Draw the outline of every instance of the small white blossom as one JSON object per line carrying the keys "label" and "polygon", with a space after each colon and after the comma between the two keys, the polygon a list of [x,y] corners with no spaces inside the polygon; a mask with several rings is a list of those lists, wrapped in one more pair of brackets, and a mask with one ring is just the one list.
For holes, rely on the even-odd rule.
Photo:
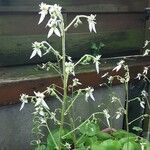
{"label": "small white blossom", "polygon": [[42,10],[38,13],[41,15],[40,18],[39,23],[37,24],[39,24],[43,21],[45,17],[48,13],[48,8],[49,10],[50,5],[48,5],[42,2],[39,6],[40,6],[40,10]]}
{"label": "small white blossom", "polygon": [[89,87],[85,89],[86,93],[85,96],[85,100],[88,101],[89,96],[94,102],[95,100],[95,99],[93,95],[94,89],[90,87]]}
{"label": "small white blossom", "polygon": [[123,60],[121,60],[118,64],[117,62],[117,66],[112,70],[118,72],[121,68],[125,61]]}
{"label": "small white blossom", "polygon": [[66,142],[64,146],[68,149],[66,150],[70,150],[71,148],[71,144],[70,144]]}
{"label": "small white blossom", "polygon": [[119,110],[116,112],[116,117],[114,118],[119,119],[124,112],[124,108],[121,107],[117,109]]}
{"label": "small white blossom", "polygon": [[35,112],[32,114],[38,114],[42,116],[45,116],[45,112],[43,111],[43,107],[40,106],[35,108]]}
{"label": "small white blossom", "polygon": [[42,48],[43,44],[39,42],[35,41],[36,42],[32,43],[33,51],[30,57],[31,60],[36,54],[40,57],[42,57],[41,46]]}
{"label": "small white blossom", "polygon": [[43,106],[45,109],[49,109],[49,108],[45,101],[44,102],[45,95],[43,93],[39,92],[34,92],[35,96],[36,96],[36,100],[35,107],[39,106]]}
{"label": "small white blossom", "polygon": [[45,124],[46,122],[45,118],[41,117],[39,117],[41,124]]}
{"label": "small white blossom", "polygon": [[146,49],[143,55],[144,56],[145,56],[149,55],[150,51],[149,49]]}
{"label": "small white blossom", "polygon": [[109,120],[110,116],[107,109],[104,109],[103,112],[107,122],[107,123],[110,128],[110,121]]}
{"label": "small white blossom", "polygon": [[148,97],[148,93],[144,90],[142,90],[141,95],[142,96],[146,98]]}
{"label": "small white blossom", "polygon": [[109,77],[108,78],[108,83],[112,83],[112,82],[114,78],[115,77],[111,76]]}
{"label": "small white blossom", "polygon": [[97,74],[99,74],[99,66],[100,62],[99,61],[101,57],[99,54],[98,57],[97,55],[94,59],[94,61],[96,68]]}
{"label": "small white blossom", "polygon": [[73,80],[73,87],[79,85],[81,85],[81,82],[80,84],[79,79],[75,78]]}
{"label": "small white blossom", "polygon": [[140,101],[140,105],[144,110],[145,106],[145,102],[144,101]]}
{"label": "small white blossom", "polygon": [[117,111],[116,114],[116,119],[119,119],[121,116],[123,114],[119,111]]}
{"label": "small white blossom", "polygon": [[146,75],[147,75],[149,67],[148,69],[148,67],[144,67],[143,74]]}
{"label": "small white blossom", "polygon": [[75,75],[74,68],[74,63],[70,62],[65,62],[65,66],[66,66],[65,72],[69,75],[70,74]]}
{"label": "small white blossom", "polygon": [[96,18],[95,20],[96,15],[92,15],[92,13],[88,18],[88,20],[87,20],[89,24],[89,30],[90,32],[94,31],[96,34],[96,30],[95,26],[96,22],[95,23]]}
{"label": "small white blossom", "polygon": [[119,98],[115,96],[112,96],[111,104],[112,103],[119,101]]}
{"label": "small white blossom", "polygon": [[150,41],[146,40],[143,48],[144,48],[148,45]]}
{"label": "small white blossom", "polygon": [[48,22],[46,26],[48,26],[50,29],[48,33],[47,39],[48,38],[54,33],[58,36],[60,37],[61,35],[60,30],[59,32],[58,26],[60,22],[60,20],[58,20],[55,18],[51,18]]}
{"label": "small white blossom", "polygon": [[49,14],[50,12],[51,17],[56,17],[60,18],[61,10],[63,8],[56,4],[53,5],[52,4],[49,10]]}
{"label": "small white blossom", "polygon": [[139,79],[140,80],[142,76],[142,74],[140,73],[138,73],[135,79]]}
{"label": "small white blossom", "polygon": [[28,103],[28,98],[29,96],[25,94],[22,94],[20,100],[22,103],[20,108],[20,112],[21,111],[26,103]]}

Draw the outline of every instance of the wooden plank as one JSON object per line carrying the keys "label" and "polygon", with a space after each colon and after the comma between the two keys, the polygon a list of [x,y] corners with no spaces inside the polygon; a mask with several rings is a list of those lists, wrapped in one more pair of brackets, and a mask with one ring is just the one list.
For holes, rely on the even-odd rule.
{"label": "wooden plank", "polygon": [[[96,43],[103,42],[106,46],[102,52],[102,54],[106,56],[107,54],[112,55],[117,52],[119,55],[127,51],[131,52],[139,50],[143,46],[144,38],[144,26],[145,24],[143,20],[144,16],[142,13],[137,14],[135,13],[130,14],[126,13],[116,14],[98,14],[96,18],[97,22],[96,26],[98,34],[94,34],[90,35],[88,27],[86,20],[83,20],[83,25],[80,25],[77,29],[71,28],[68,32],[67,36],[68,38],[67,43],[67,47],[68,51],[74,58],[78,58],[86,53],[91,53],[90,49],[92,43]],[[45,29],[45,25],[47,22],[47,18],[43,24],[38,26],[37,23],[40,16],[33,14],[20,14],[22,15],[14,14],[12,15],[8,14],[0,15],[0,66],[5,65],[12,65],[44,62],[50,58],[46,57],[41,59],[37,58],[33,60],[29,60],[32,49],[31,45],[34,41],[38,41],[47,40],[46,35],[49,29]],[[55,48],[60,50],[61,44],[58,43],[58,38],[54,37],[48,39]],[[74,13],[69,13],[65,18],[68,24],[75,15]],[[55,61],[52,56],[50,60]]]}
{"label": "wooden plank", "polygon": [[[39,17],[41,16],[34,14],[2,14],[4,15],[0,15],[0,36],[11,35],[32,35],[47,34],[49,29],[50,28],[45,28],[46,25],[49,18],[46,18],[44,22],[40,25],[38,25]],[[102,31],[120,31],[128,29],[135,29],[133,28],[139,29],[144,31],[145,25],[145,17],[143,13],[138,13],[140,14],[134,13],[131,14],[129,13],[108,14],[104,13],[106,14],[97,14],[96,19],[97,24],[96,25],[97,31],[98,33]],[[87,20],[83,19],[83,24],[81,25],[77,28],[72,27],[69,31],[69,33],[80,33],[84,32],[88,33],[89,32]],[[67,22],[68,25],[71,21],[78,13],[70,13],[66,15],[64,15],[64,17]]]}
{"label": "wooden plank", "polygon": [[[67,54],[72,56],[75,60],[76,59],[80,57],[84,54],[87,53],[91,53],[91,44],[93,43],[97,43],[102,42],[107,45],[106,46],[101,53],[103,55],[111,54],[118,53],[116,54],[122,53],[125,51],[132,52],[139,49],[143,46],[143,40],[144,36],[143,31],[139,30],[132,29],[130,30],[125,30],[121,32],[110,32],[108,31],[97,34],[77,33],[68,33],[67,36]],[[35,40],[38,41],[46,40],[46,35],[34,35],[29,36],[0,36],[0,66],[14,65],[23,64],[28,64],[39,63],[44,62],[48,60],[55,61],[53,56],[49,55],[50,56],[46,56],[41,59],[38,57],[32,60],[29,60],[32,50],[31,45]],[[50,43],[57,49],[60,51],[61,47],[61,42],[58,41],[58,37],[54,36],[54,37],[50,39]],[[119,42],[118,40],[119,37]]]}
{"label": "wooden plank", "polygon": [[[20,94],[24,93],[32,95],[34,90],[35,91],[41,91],[45,90],[46,87],[53,83],[54,83],[61,86],[61,81],[58,75],[52,70],[49,71],[51,72],[42,72],[38,70],[34,70],[35,66],[27,66],[21,67],[23,66],[19,67],[12,67],[0,68],[0,105],[5,105],[15,103],[19,101]],[[124,58],[117,57],[119,58],[107,59],[103,59],[102,61],[100,74],[96,74],[94,67],[90,65],[86,66],[80,66],[77,70],[77,76],[83,84],[84,86],[80,87],[88,87],[86,86],[98,87],[100,83],[102,83],[106,82],[106,79],[101,77],[103,74],[109,71],[110,75],[114,75],[114,71],[113,73],[112,70],[118,61],[119,61]],[[129,66],[130,70],[131,79],[134,79],[138,72],[142,72],[143,71],[143,67],[149,65],[150,61],[149,56],[145,57],[138,56],[131,56],[133,57],[128,57],[125,59]],[[121,71],[117,72],[121,75],[124,73],[122,69]],[[119,84],[116,80],[114,84]],[[148,75],[150,78],[150,73]]]}
{"label": "wooden plank", "polygon": [[[53,1],[44,0],[43,2],[46,2],[51,4],[55,4],[55,3],[59,4],[64,7],[63,11],[66,12],[143,12],[145,7],[146,7],[147,0],[139,0],[133,1],[125,0],[127,1],[113,0],[72,0],[73,1],[67,0],[62,1],[60,0],[51,0]],[[3,12],[15,12],[19,11],[24,12],[36,12],[39,10],[38,5],[38,4],[42,2],[40,0],[20,0],[7,1],[1,0],[0,3],[0,11]]]}

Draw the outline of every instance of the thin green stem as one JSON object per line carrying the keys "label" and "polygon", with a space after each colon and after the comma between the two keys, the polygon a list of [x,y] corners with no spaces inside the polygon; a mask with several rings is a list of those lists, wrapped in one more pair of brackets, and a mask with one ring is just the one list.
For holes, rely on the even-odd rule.
{"label": "thin green stem", "polygon": [[65,71],[66,67],[65,68],[66,57],[65,42],[65,33],[64,28],[64,24],[62,21],[62,56],[63,72],[63,100],[61,114],[61,120],[60,124],[61,122],[60,126],[59,137],[60,140],[58,141],[60,141],[58,147],[59,150],[61,150],[61,138],[63,130],[64,122],[64,113],[66,108],[67,94],[67,88],[68,76]]}
{"label": "thin green stem", "polygon": [[85,15],[77,15],[71,22],[65,29],[65,32],[71,27],[78,18],[87,18],[87,19],[89,18]]}
{"label": "thin green stem", "polygon": [[71,131],[61,137],[64,138],[69,135],[76,131],[77,130],[82,126],[90,119],[91,119],[91,117],[95,116],[93,115],[103,114],[103,112],[98,112],[94,113],[89,117],[82,123],[77,127]]}
{"label": "thin green stem", "polygon": [[147,139],[149,142],[150,138],[150,115],[149,117],[148,120],[149,118],[148,123],[148,128]]}
{"label": "thin green stem", "polygon": [[64,114],[66,115],[73,105],[74,103],[77,99],[81,92],[81,90],[79,90],[78,93],[72,101],[71,103],[66,110]]}
{"label": "thin green stem", "polygon": [[128,123],[129,125],[138,120],[145,117],[143,116],[145,115],[142,115],[140,116]]}
{"label": "thin green stem", "polygon": [[[47,120],[46,123],[46,127],[51,137],[53,142],[56,147],[57,150],[58,148],[58,146],[54,138],[48,125]],[[45,119],[46,121],[46,117],[44,115]]]}
{"label": "thin green stem", "polygon": [[126,122],[126,129],[128,133],[129,131],[129,122],[128,113],[129,103],[129,99],[128,86],[128,82],[125,83],[126,99],[126,104],[125,108],[126,112],[125,114]]}

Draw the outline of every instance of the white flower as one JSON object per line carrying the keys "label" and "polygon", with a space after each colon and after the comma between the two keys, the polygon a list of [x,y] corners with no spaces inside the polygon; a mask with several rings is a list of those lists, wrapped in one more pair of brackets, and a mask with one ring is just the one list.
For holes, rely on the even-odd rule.
{"label": "white flower", "polygon": [[66,150],[70,150],[71,148],[71,144],[70,144],[66,142],[64,146],[68,149]]}
{"label": "white flower", "polygon": [[143,48],[144,48],[148,45],[150,41],[146,40]]}
{"label": "white flower", "polygon": [[148,67],[144,67],[143,74],[146,75],[147,75],[149,67],[148,69]]}
{"label": "white flower", "polygon": [[119,119],[122,114],[120,111],[117,111],[116,114],[116,119]]}
{"label": "white flower", "polygon": [[46,123],[46,119],[42,117],[39,118],[41,122],[41,124],[45,124]]}
{"label": "white flower", "polygon": [[149,55],[150,51],[149,49],[146,49],[143,55],[144,56],[145,56]]}
{"label": "white flower", "polygon": [[58,36],[60,37],[61,35],[59,29],[55,27],[51,28],[49,29],[51,30],[49,30],[47,38],[48,38],[54,33]]}
{"label": "white flower", "polygon": [[142,74],[140,73],[138,73],[136,78],[134,79],[139,79],[140,80],[142,76]]}
{"label": "white flower", "polygon": [[43,93],[39,92],[34,92],[35,96],[36,96],[36,100],[35,107],[39,106],[43,106],[45,109],[49,109],[49,108],[45,101],[44,102],[45,95]]}
{"label": "white flower", "polygon": [[43,21],[45,17],[48,13],[48,8],[49,10],[50,5],[48,5],[42,2],[39,6],[40,6],[40,10],[42,10],[38,13],[41,15],[40,18],[39,23],[37,24],[39,24]]}
{"label": "white flower", "polygon": [[58,36],[60,37],[61,35],[60,30],[59,32],[58,26],[61,21],[59,20],[56,19],[58,18],[51,18],[48,22],[46,26],[48,26],[50,29],[48,33],[47,39],[48,38],[54,33]]}
{"label": "white flower", "polygon": [[42,53],[40,48],[41,48],[43,44],[39,42],[35,41],[36,42],[32,43],[33,51],[30,57],[31,60],[36,54],[40,57],[42,57]]}
{"label": "white flower", "polygon": [[74,70],[74,63],[70,62],[65,62],[65,68],[66,66],[65,72],[69,75],[70,74],[75,75]]}
{"label": "white flower", "polygon": [[145,106],[145,102],[144,101],[140,101],[140,105],[144,110]]}
{"label": "white flower", "polygon": [[95,23],[96,18],[95,20],[96,15],[92,15],[92,13],[88,18],[88,20],[87,20],[89,24],[89,30],[90,32],[94,31],[96,34],[96,30],[95,26],[96,22]]}
{"label": "white flower", "polygon": [[112,103],[119,101],[119,98],[115,96],[112,96],[111,104]]}
{"label": "white flower", "polygon": [[89,96],[94,102],[95,100],[95,99],[93,95],[94,89],[90,87],[89,87],[85,89],[86,93],[85,96],[85,100],[88,101]]}
{"label": "white flower", "polygon": [[40,106],[35,108],[35,112],[32,114],[38,114],[42,116],[46,115],[45,114],[44,110],[43,112],[43,107]]}
{"label": "white flower", "polygon": [[59,17],[60,19],[61,9],[63,8],[56,4],[53,5],[52,4],[49,10],[49,14],[50,12],[51,17]]}
{"label": "white flower", "polygon": [[125,61],[123,60],[121,60],[118,64],[117,62],[117,66],[112,70],[114,71],[115,70],[117,72],[120,70]]}
{"label": "white flower", "polygon": [[101,57],[99,54],[98,57],[97,55],[94,59],[94,62],[96,67],[97,75],[99,72],[99,66],[100,62],[99,61]]}
{"label": "white flower", "polygon": [[148,93],[144,90],[142,90],[141,95],[142,96],[146,98],[148,97]]}
{"label": "white flower", "polygon": [[75,78],[73,80],[73,86],[81,85],[81,82],[80,84],[79,79]]}
{"label": "white flower", "polygon": [[110,124],[109,120],[110,116],[107,109],[104,109],[103,112],[107,122],[107,123],[110,128]]}
{"label": "white flower", "polygon": [[20,108],[20,112],[21,111],[26,103],[28,103],[28,98],[29,96],[25,94],[22,94],[20,100],[22,103]]}
{"label": "white flower", "polygon": [[115,77],[111,76],[109,77],[108,78],[108,83],[112,83],[112,82],[114,78]]}

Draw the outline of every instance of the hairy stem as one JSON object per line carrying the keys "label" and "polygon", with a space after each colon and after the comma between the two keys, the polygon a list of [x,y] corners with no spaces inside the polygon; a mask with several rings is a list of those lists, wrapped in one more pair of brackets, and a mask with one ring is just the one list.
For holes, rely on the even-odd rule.
{"label": "hairy stem", "polygon": [[64,122],[64,113],[66,108],[67,94],[67,85],[68,77],[65,71],[66,68],[65,67],[66,58],[64,57],[66,57],[65,42],[65,34],[64,27],[64,23],[62,23],[62,55],[63,59],[62,57],[63,71],[63,100],[61,114],[61,122],[60,126],[59,139],[60,139],[59,142],[60,140],[58,147],[59,150],[61,150],[61,138],[63,130]]}
{"label": "hairy stem", "polygon": [[125,83],[126,99],[126,104],[125,108],[126,112],[125,116],[126,120],[126,129],[128,133],[129,131],[129,122],[128,113],[129,101],[128,103],[129,99],[128,88],[128,82]]}

